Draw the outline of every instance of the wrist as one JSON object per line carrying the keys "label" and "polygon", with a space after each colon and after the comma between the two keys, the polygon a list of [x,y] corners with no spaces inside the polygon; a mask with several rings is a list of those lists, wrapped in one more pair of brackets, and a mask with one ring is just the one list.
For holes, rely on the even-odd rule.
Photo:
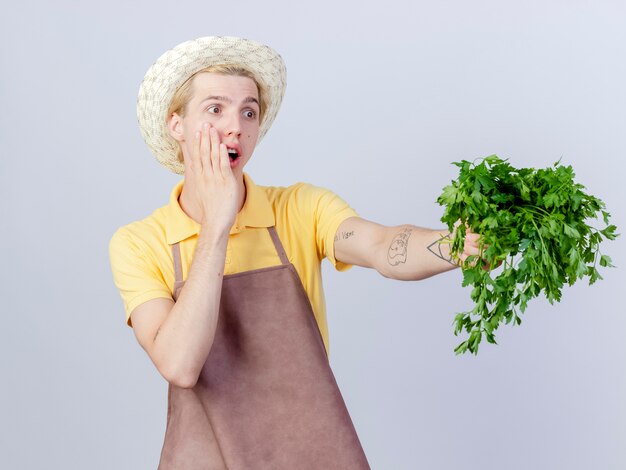
{"label": "wrist", "polygon": [[200,240],[206,243],[207,242],[212,245],[218,245],[222,243],[227,242],[229,237],[230,231],[230,227],[219,227],[214,224],[204,222],[200,224],[199,240]]}
{"label": "wrist", "polygon": [[433,242],[428,245],[427,249],[438,258],[453,267],[458,267],[462,265],[461,259],[457,254],[453,254],[453,250],[452,250],[454,238],[454,233],[451,233],[446,230],[433,231],[435,237],[437,237]]}

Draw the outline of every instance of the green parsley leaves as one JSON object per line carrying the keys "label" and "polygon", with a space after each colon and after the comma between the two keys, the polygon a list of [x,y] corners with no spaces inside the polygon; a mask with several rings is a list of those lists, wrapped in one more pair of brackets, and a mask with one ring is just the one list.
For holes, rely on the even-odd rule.
{"label": "green parsley leaves", "polygon": [[[560,301],[564,284],[570,285],[587,276],[591,284],[602,278],[597,267],[613,267],[610,257],[601,253],[598,247],[603,239],[613,240],[618,236],[615,225],[608,224],[610,216],[601,200],[584,192],[584,186],[574,182],[574,172],[571,166],[563,166],[558,162],[546,169],[523,168],[517,169],[493,154],[474,163],[463,161],[454,163],[460,170],[458,179],[445,187],[436,202],[446,207],[442,219],[451,232],[457,226],[451,249],[453,256],[462,253],[467,229],[480,234],[481,256],[468,258],[463,267],[463,286],[472,286],[471,297],[475,307],[471,310],[457,314],[454,321],[456,336],[464,330],[470,337],[456,347],[455,352],[461,354],[467,351],[476,354],[483,336],[490,343],[496,344],[494,332],[502,322],[521,325],[520,314],[526,310],[529,300],[543,293],[550,303]],[[597,229],[587,224],[586,220],[602,218],[604,229]],[[497,269],[484,268],[484,262],[493,267],[501,265],[502,271],[495,277]]]}

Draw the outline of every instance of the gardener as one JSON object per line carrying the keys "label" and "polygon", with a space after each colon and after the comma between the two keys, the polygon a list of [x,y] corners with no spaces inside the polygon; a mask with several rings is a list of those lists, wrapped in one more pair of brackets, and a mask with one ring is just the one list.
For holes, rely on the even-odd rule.
{"label": "gardener", "polygon": [[[418,280],[454,268],[457,262],[448,255],[445,232],[412,226],[386,227],[363,219],[339,197],[327,190],[302,183],[287,187],[258,187],[244,170],[256,146],[272,124],[285,91],[286,73],[282,58],[269,47],[239,38],[209,37],[186,42],[163,54],[145,75],[138,97],[138,118],[143,137],[160,163],[186,178],[173,188],[169,203],[146,218],[120,228],[111,239],[110,254],[114,278],[123,298],[129,326],[169,385],[168,419],[160,469],[364,469],[369,467],[327,360],[328,335],[320,264],[325,257],[340,271],[354,264],[375,269],[387,278]],[[478,253],[476,234],[466,238],[466,249],[460,260]]]}

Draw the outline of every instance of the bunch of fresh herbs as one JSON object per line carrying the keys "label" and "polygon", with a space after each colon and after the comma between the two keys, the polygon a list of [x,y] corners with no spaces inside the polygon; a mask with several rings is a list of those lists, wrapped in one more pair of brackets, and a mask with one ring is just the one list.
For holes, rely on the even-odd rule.
{"label": "bunch of fresh herbs", "polygon": [[[446,207],[442,220],[454,235],[451,241],[451,254],[455,257],[462,253],[467,230],[480,234],[480,255],[469,257],[463,264],[463,286],[472,286],[471,296],[474,306],[472,310],[456,314],[455,321],[455,336],[465,330],[470,336],[455,348],[457,355],[469,351],[476,354],[482,337],[495,344],[494,332],[502,322],[521,324],[520,313],[524,312],[529,300],[543,293],[551,304],[560,301],[563,285],[570,285],[587,276],[590,284],[602,278],[596,268],[613,266],[610,257],[601,253],[599,247],[603,238],[613,240],[617,236],[615,225],[608,224],[610,216],[601,200],[584,192],[584,186],[574,182],[574,172],[571,166],[563,166],[558,162],[546,169],[523,168],[518,170],[494,154],[476,162],[461,161],[454,164],[460,168],[459,178],[444,188],[437,202]],[[605,227],[600,230],[586,223],[591,219],[603,220]],[[503,269],[495,277],[500,265]]]}

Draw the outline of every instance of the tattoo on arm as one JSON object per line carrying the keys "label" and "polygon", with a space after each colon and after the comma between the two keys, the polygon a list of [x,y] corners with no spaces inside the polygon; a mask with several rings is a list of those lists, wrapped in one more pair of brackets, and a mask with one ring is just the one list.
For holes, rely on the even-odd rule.
{"label": "tattoo on arm", "polygon": [[345,232],[337,233],[335,236],[334,241],[336,242],[340,240],[344,240],[349,238],[354,235],[354,231],[349,231],[351,232]]}
{"label": "tattoo on arm", "polygon": [[452,242],[451,233],[448,233],[432,243],[427,247],[428,251],[429,251],[437,257],[443,260],[456,267],[459,266],[452,254],[444,255],[441,249],[442,244],[451,244]]}
{"label": "tattoo on arm", "polygon": [[413,229],[412,227],[406,227],[394,237],[389,247],[387,255],[388,261],[390,265],[395,266],[406,262],[407,256],[408,241]]}

